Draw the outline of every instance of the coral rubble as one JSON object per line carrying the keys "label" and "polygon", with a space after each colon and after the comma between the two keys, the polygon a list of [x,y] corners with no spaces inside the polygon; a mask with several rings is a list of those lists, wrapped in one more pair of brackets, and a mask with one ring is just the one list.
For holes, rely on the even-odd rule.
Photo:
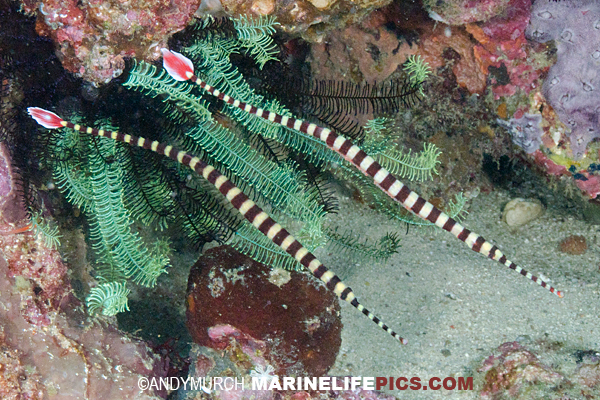
{"label": "coral rubble", "polygon": [[600,354],[593,350],[586,350],[567,348],[564,343],[540,341],[533,342],[526,337],[521,337],[519,342],[507,342],[498,347],[493,354],[486,358],[481,364],[477,371],[483,374],[478,398],[489,400],[551,399],[590,399],[597,398],[600,393]]}
{"label": "coral rubble", "polygon": [[[516,342],[503,343],[497,350],[496,354],[488,357],[478,371],[486,373],[481,395],[482,399],[499,399],[507,397],[514,398],[531,398],[529,397],[522,397],[524,392],[531,394],[531,386],[538,384],[544,384],[550,386],[558,386],[565,378],[540,361],[536,355]],[[538,387],[536,391],[543,390]]]}

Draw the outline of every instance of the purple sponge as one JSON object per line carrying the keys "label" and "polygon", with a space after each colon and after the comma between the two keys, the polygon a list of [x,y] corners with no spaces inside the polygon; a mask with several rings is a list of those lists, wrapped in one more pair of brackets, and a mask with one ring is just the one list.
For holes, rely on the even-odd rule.
{"label": "purple sponge", "polygon": [[520,119],[511,119],[508,122],[497,118],[497,122],[502,126],[508,130],[511,135],[513,143],[522,148],[526,153],[530,154],[538,150],[542,142],[543,129],[541,127],[542,118],[541,114],[529,114],[525,113]]}
{"label": "purple sponge", "polygon": [[539,42],[556,41],[557,53],[557,62],[550,70],[542,88],[544,95],[563,123],[571,129],[570,138],[573,157],[577,159],[583,156],[589,142],[596,138],[600,138],[600,2],[593,0],[573,0],[569,1],[537,0],[532,7],[531,18],[526,34],[528,38]]}

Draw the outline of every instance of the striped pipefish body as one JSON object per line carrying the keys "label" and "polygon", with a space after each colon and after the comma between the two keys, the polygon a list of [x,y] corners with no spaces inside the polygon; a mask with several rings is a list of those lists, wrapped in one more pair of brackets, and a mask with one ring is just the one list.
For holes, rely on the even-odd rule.
{"label": "striped pipefish body", "polygon": [[511,261],[494,245],[481,236],[471,231],[443,212],[415,192],[411,190],[364,151],[347,139],[331,130],[303,120],[281,115],[240,101],[220,91],[195,75],[193,64],[189,59],[178,53],[162,48],[163,58],[163,65],[169,74],[177,81],[192,81],[208,93],[229,104],[246,112],[304,134],[312,136],[324,142],[332,150],[336,152],[366,175],[372,178],[374,183],[391,198],[416,215],[451,233],[460,240],[464,242],[474,251],[482,254],[517,272],[558,296],[563,298],[563,293],[553,287],[543,280],[520,267]]}
{"label": "striped pipefish body", "polygon": [[28,112],[39,124],[49,129],[68,128],[96,136],[109,138],[121,142],[147,149],[170,158],[192,169],[216,187],[219,191],[251,224],[299,262],[321,281],[341,299],[349,303],[360,311],[385,331],[404,345],[408,341],[392,330],[358,301],[351,288],[344,284],[336,274],[327,268],[307,249],[284,228],[273,219],[237,187],[227,177],[212,166],[185,151],[181,151],[170,145],[156,141],[115,131],[111,131],[87,127],[64,120],[52,112],[36,107],[29,107]]}

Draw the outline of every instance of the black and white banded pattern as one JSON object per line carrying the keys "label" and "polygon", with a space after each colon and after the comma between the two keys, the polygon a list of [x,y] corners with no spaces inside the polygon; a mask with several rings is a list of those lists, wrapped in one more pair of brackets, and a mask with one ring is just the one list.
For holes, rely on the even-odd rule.
{"label": "black and white banded pattern", "polygon": [[282,249],[292,256],[320,280],[341,299],[351,304],[393,337],[403,344],[409,342],[391,329],[358,301],[351,288],[344,284],[336,274],[327,268],[308,250],[284,228],[274,220],[225,176],[213,167],[200,159],[184,151],[177,150],[173,146],[139,137],[118,132],[86,127],[61,119],[60,125],[67,128],[97,136],[109,138],[121,142],[147,149],[168,157],[192,169],[216,187],[222,194],[250,223]]}
{"label": "black and white banded pattern", "polygon": [[328,147],[342,156],[357,167],[362,173],[373,178],[374,183],[378,186],[389,196],[411,212],[426,220],[451,233],[460,240],[466,243],[471,249],[512,269],[562,298],[564,294],[551,286],[546,282],[513,263],[495,246],[479,235],[464,227],[455,220],[437,208],[406,186],[361,149],[349,140],[327,128],[321,127],[316,124],[271,112],[240,101],[231,97],[208,84],[192,73],[188,72],[186,77],[214,96],[233,106],[272,122],[315,137],[326,143]]}

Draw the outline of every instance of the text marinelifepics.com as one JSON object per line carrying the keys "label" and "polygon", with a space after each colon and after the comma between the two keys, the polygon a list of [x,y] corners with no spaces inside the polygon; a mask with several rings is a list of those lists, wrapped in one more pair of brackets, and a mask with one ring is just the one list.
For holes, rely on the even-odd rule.
{"label": "text marinelifepics.com", "polygon": [[385,389],[396,390],[473,390],[473,377],[447,377],[443,378],[435,377],[424,379],[417,377],[336,377],[289,377],[267,376],[252,376],[248,387],[244,378],[230,377],[191,377],[185,378],[173,377],[149,378],[143,377],[138,380],[138,385],[141,390],[177,390],[181,388],[188,390],[201,390],[209,394],[214,390],[223,391],[242,390],[246,389],[257,390],[325,391],[332,390],[380,390]]}

